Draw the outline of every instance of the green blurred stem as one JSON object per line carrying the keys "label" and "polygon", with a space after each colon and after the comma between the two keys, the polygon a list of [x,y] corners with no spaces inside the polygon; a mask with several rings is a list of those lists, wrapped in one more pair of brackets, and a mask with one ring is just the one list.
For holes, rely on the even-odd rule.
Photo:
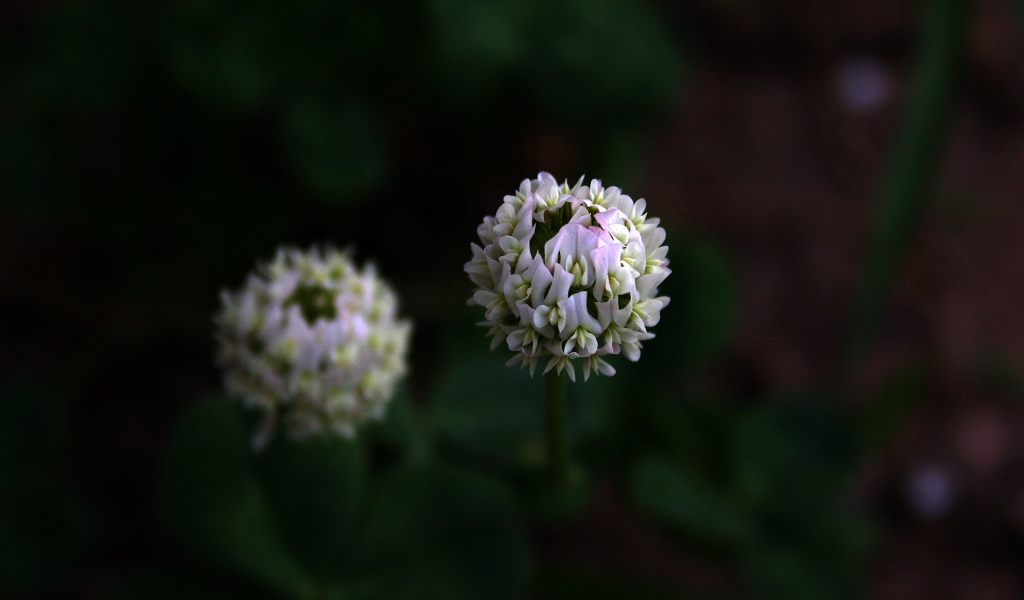
{"label": "green blurred stem", "polygon": [[554,482],[560,485],[569,484],[570,472],[569,451],[567,429],[567,416],[566,399],[564,378],[555,369],[546,374],[545,403],[546,417],[545,421],[547,450],[547,466],[549,475]]}
{"label": "green blurred stem", "polygon": [[911,96],[880,197],[866,264],[854,306],[839,383],[845,387],[856,373],[860,361],[872,342],[885,311],[893,281],[910,241],[926,211],[948,130],[968,25],[969,3],[965,0],[931,0],[928,4]]}

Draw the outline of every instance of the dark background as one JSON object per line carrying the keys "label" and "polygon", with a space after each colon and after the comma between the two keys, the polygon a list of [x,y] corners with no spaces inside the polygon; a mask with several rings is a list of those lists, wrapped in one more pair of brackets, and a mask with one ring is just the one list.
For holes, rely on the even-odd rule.
{"label": "dark background", "polygon": [[[617,597],[643,588],[656,597],[886,598],[1024,598],[1024,317],[1024,40],[1019,2],[1003,2],[502,0],[194,2],[0,2],[0,559],[0,596],[104,598],[150,566],[190,561],[159,513],[157,491],[171,433],[184,411],[220,389],[212,326],[220,289],[235,287],[280,245],[334,244],[374,263],[400,294],[402,311],[416,322],[407,396],[428,412],[447,391],[472,403],[446,405],[450,415],[470,406],[487,386],[464,373],[487,352],[463,269],[477,225],[523,180],[544,169],[573,184],[582,173],[644,199],[669,232],[672,302],[638,364],[585,387],[603,406],[576,448],[590,474],[585,500],[556,519],[537,513],[522,484],[537,431],[530,430],[514,454],[495,450],[436,413],[442,459],[501,480],[525,515],[516,521],[530,548],[530,568],[514,597]],[[503,418],[500,406],[480,419]]]}

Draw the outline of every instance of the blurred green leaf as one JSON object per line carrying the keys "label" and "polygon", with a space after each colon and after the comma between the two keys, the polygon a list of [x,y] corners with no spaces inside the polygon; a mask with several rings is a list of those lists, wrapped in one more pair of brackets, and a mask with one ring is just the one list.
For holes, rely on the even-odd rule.
{"label": "blurred green leaf", "polygon": [[729,500],[707,484],[689,476],[678,467],[662,457],[653,456],[644,459],[638,464],[632,480],[631,489],[634,501],[641,511],[653,518],[666,524],[676,531],[718,550],[736,552],[748,543],[753,533],[751,524],[730,506]]}
{"label": "blurred green leaf", "polygon": [[656,397],[645,405],[644,414],[647,428],[640,430],[639,435],[645,436],[643,443],[652,445],[667,454],[675,464],[692,474],[716,485],[729,484],[729,473],[733,465],[733,433],[738,419],[734,409],[720,399],[694,398],[682,399],[675,394],[668,396]]}
{"label": "blurred green leaf", "polygon": [[861,430],[862,445],[866,451],[878,451],[891,441],[905,423],[912,410],[923,398],[928,389],[931,373],[921,365],[913,365],[896,372],[886,381],[862,414],[860,426]]}
{"label": "blurred green leaf", "polygon": [[820,600],[826,598],[842,598],[827,586],[810,560],[805,556],[782,550],[773,546],[759,552],[747,554],[745,562],[745,570],[757,592],[755,597],[767,600],[781,598],[796,600]]}
{"label": "blurred green leaf", "polygon": [[310,439],[299,443],[278,435],[257,458],[258,470],[264,494],[272,510],[282,538],[292,552],[321,583],[341,580],[351,573],[354,567],[361,522],[360,515],[367,474],[363,448],[359,443],[334,436]]}
{"label": "blurred green leaf", "polygon": [[471,0],[427,0],[426,4],[432,56],[433,80],[437,82],[436,91],[448,104],[457,107],[486,101],[509,76],[520,62],[530,40],[532,3],[513,0],[500,0],[493,2],[478,2]]}
{"label": "blurred green leaf", "polygon": [[710,241],[676,235],[668,239],[671,273],[660,288],[660,294],[670,297],[672,302],[662,311],[662,319],[653,330],[657,337],[645,345],[643,360],[648,371],[672,373],[681,369],[694,370],[702,367],[724,350],[731,339],[738,316],[738,282],[733,267],[720,249]]}
{"label": "blurred green leaf", "polygon": [[757,515],[768,534],[796,538],[813,534],[818,515],[834,513],[845,489],[850,482],[857,455],[857,433],[853,421],[838,413],[828,401],[811,396],[807,398],[775,400],[746,415],[737,427],[734,440],[735,454],[735,491],[746,507]]}
{"label": "blurred green leaf", "polygon": [[[544,391],[540,368],[532,379],[527,371],[504,366],[508,352],[503,352],[472,361],[463,361],[446,373],[435,388],[431,408],[434,422],[443,441],[466,456],[489,466],[512,471],[535,472],[542,468],[545,460],[544,431]],[[603,393],[601,377],[592,378],[587,384],[582,382],[582,374],[578,373],[579,381],[567,387],[569,442],[578,441],[601,427],[608,415],[609,399]]]}
{"label": "blurred green leaf", "polygon": [[6,200],[19,210],[22,216],[36,218],[46,215],[58,207],[66,206],[80,193],[67,180],[72,176],[64,166],[67,160],[67,150],[61,139],[62,134],[54,129],[51,123],[36,115],[25,112],[16,112],[0,130],[0,182]]}
{"label": "blurred green leaf", "polygon": [[735,492],[757,525],[757,534],[741,557],[754,585],[764,598],[852,598],[857,596],[869,545],[867,523],[848,505],[847,488],[851,482],[859,448],[856,423],[836,410],[833,401],[810,394],[771,401],[745,415],[736,430]]}
{"label": "blurred green leaf", "polygon": [[146,26],[145,3],[139,3],[126,6],[107,2],[67,2],[56,4],[44,14],[36,41],[37,49],[28,68],[27,78],[31,86],[51,102],[91,108],[105,107],[127,99],[137,81],[137,75],[142,64]]}
{"label": "blurred green leaf", "polygon": [[684,73],[682,58],[662,19],[648,2],[631,0],[560,0],[556,2],[539,2],[530,29],[533,41],[522,77],[537,100],[565,119],[595,123],[611,118],[621,122],[635,122],[666,107],[680,91]]}
{"label": "blurred green leaf", "polygon": [[365,436],[372,440],[400,450],[407,450],[414,442],[414,438],[417,434],[413,401],[408,387],[402,385],[389,405],[383,421],[369,423],[365,431]]}
{"label": "blurred green leaf", "polygon": [[4,389],[0,395],[0,592],[12,594],[31,594],[59,587],[73,570],[84,561],[92,531],[91,520],[84,506],[59,478],[61,453],[67,425],[64,398],[44,389],[24,385]]}
{"label": "blurred green leaf", "polygon": [[281,545],[270,509],[260,492],[246,434],[234,406],[221,397],[201,402],[187,411],[173,435],[166,456],[160,491],[161,509],[169,531],[177,537],[184,547],[208,563],[219,566],[277,592],[291,596],[307,594],[313,589],[310,580]]}
{"label": "blurred green leaf", "polygon": [[435,466],[428,469],[399,471],[385,480],[377,491],[369,519],[370,550],[384,570],[379,586],[379,598],[458,600],[482,598],[495,599],[523,597],[529,563],[528,549],[511,495],[502,485],[477,475],[443,466]]}
{"label": "blurred green leaf", "polygon": [[281,60],[283,54],[279,37],[279,14],[271,2],[239,2],[231,0],[179,0],[165,6],[162,51],[171,76],[186,90],[202,101],[225,109],[250,111],[267,102],[284,70]]}
{"label": "blurred green leaf", "polygon": [[385,142],[382,136],[381,127],[372,109],[354,97],[342,97],[333,101],[302,99],[296,101],[289,106],[284,117],[284,137],[288,152],[298,174],[309,189],[334,203],[346,204],[362,200],[362,195],[372,190],[380,184],[386,172],[387,160]]}
{"label": "blurred green leaf", "polygon": [[268,596],[257,591],[234,585],[209,580],[186,571],[165,569],[153,569],[133,576],[116,587],[112,593],[107,596],[107,600],[272,600],[276,596]]}
{"label": "blurred green leaf", "polygon": [[543,383],[541,378],[530,378],[528,373],[504,366],[502,356],[489,356],[475,361],[464,361],[448,371],[435,388],[431,405],[433,419],[443,441],[483,462],[500,468],[534,470],[540,468],[544,461],[543,428]]}
{"label": "blurred green leaf", "polygon": [[824,598],[839,600],[853,600],[864,597],[867,545],[857,547],[856,555],[848,554],[836,546],[816,547],[787,547],[772,543],[761,543],[742,556],[742,567],[756,592],[755,597],[770,600],[781,598],[797,600],[819,600]]}

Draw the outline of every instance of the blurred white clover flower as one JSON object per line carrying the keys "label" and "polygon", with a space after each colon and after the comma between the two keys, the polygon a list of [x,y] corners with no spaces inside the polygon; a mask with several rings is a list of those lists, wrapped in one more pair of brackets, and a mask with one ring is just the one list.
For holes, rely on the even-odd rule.
{"label": "blurred white clover flower", "polygon": [[252,441],[257,450],[268,442],[279,421],[289,436],[296,440],[330,432],[352,439],[361,423],[382,418],[400,377],[406,372],[406,357],[412,323],[397,318],[398,307],[396,294],[377,275],[371,264],[360,272],[347,254],[330,248],[324,251],[314,248],[307,252],[281,248],[271,262],[259,266],[238,293],[222,292],[223,309],[216,319],[220,344],[218,361],[225,370],[225,383],[228,393],[239,396],[249,408],[260,409],[265,416]]}
{"label": "blurred white clover flower", "polygon": [[592,371],[613,376],[616,370],[601,357],[622,353],[632,362],[639,359],[642,342],[655,336],[648,329],[658,323],[661,309],[669,303],[669,297],[658,296],[658,287],[670,273],[664,230],[657,219],[647,217],[645,199],[634,200],[615,187],[604,188],[598,179],[584,186],[582,176],[575,186],[559,185],[551,174],[541,172],[536,179],[523,181],[515,195],[507,195],[495,216],[487,216],[477,230],[481,244],[471,244],[473,256],[464,269],[477,288],[469,302],[485,308],[484,326],[489,327],[492,351],[504,342],[515,355],[507,364],[528,366],[532,376],[540,359],[548,358],[543,372],[565,370],[575,382],[574,359],[580,359],[585,380]]}

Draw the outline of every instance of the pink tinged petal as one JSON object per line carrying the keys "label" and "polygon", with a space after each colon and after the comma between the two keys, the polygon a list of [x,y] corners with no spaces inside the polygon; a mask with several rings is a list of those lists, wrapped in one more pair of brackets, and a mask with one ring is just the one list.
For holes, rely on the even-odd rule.
{"label": "pink tinged petal", "polygon": [[627,323],[632,312],[632,300],[629,301],[625,307],[618,308],[617,299],[613,299],[612,302],[615,302],[615,307],[613,310],[613,322],[620,327],[625,327],[626,323]]}
{"label": "pink tinged petal", "polygon": [[530,179],[524,179],[520,184],[519,188],[517,193],[524,196],[528,196],[532,190],[532,184]]}
{"label": "pink tinged petal", "polygon": [[[562,319],[559,325],[559,331],[562,332],[566,330],[571,331],[576,329],[580,324],[580,318],[578,304],[576,301],[577,296],[584,295],[584,305],[585,301],[586,292],[579,292],[570,297],[560,301],[557,305],[562,314]],[[585,314],[585,305],[583,311]]]}
{"label": "pink tinged petal", "polygon": [[[567,315],[565,309],[561,307],[561,301],[558,308],[552,311],[556,315],[555,322],[551,324],[556,327],[561,338],[567,332],[566,323]],[[549,323],[550,321],[550,315],[549,317]]]}
{"label": "pink tinged petal", "polygon": [[[490,273],[492,280],[496,283],[501,281],[501,276],[504,263],[500,262],[500,261],[488,256],[487,259],[488,269]],[[493,248],[495,246],[489,246],[489,248]]]}
{"label": "pink tinged petal", "polygon": [[540,256],[535,257],[531,266],[527,273],[531,280],[531,296],[530,301],[535,306],[540,305],[545,294],[554,280],[554,277]]}
{"label": "pink tinged petal", "polygon": [[621,247],[617,245],[603,245],[592,250],[590,257],[595,270],[593,293],[596,300],[601,300],[606,297],[611,297],[615,295],[609,280],[610,275],[620,268]]}
{"label": "pink tinged petal", "polygon": [[493,229],[496,223],[493,217],[489,216],[484,219],[482,224],[477,227],[477,234],[480,240],[486,245],[491,243],[495,236]]}
{"label": "pink tinged petal", "polygon": [[515,237],[528,241],[527,235],[531,237],[536,228],[533,216],[536,206],[536,198],[531,195],[523,202],[516,215],[518,222],[512,233]]}
{"label": "pink tinged petal", "polygon": [[517,260],[513,270],[517,273],[521,273],[527,270],[534,260],[529,246],[529,238],[532,237],[532,231],[527,240],[522,240],[522,250]]}
{"label": "pink tinged petal", "polygon": [[495,323],[498,323],[504,320],[505,316],[511,313],[509,306],[505,302],[503,296],[496,294],[494,299],[488,305],[486,308],[485,317]]}
{"label": "pink tinged petal", "polygon": [[545,304],[552,305],[563,299],[567,298],[569,290],[573,281],[573,276],[560,265],[556,264],[554,267],[553,279],[546,296],[544,300]]}
{"label": "pink tinged petal", "polygon": [[662,228],[655,228],[642,233],[642,237],[644,245],[647,249],[648,253],[651,253],[664,243],[666,236],[665,230]]}
{"label": "pink tinged petal", "polygon": [[519,314],[519,323],[522,325],[532,325],[536,309],[524,302],[517,302],[516,308]]}
{"label": "pink tinged petal", "polygon": [[524,329],[519,329],[512,333],[507,338],[507,344],[510,351],[519,351],[523,346],[526,330]]}
{"label": "pink tinged petal", "polygon": [[590,314],[587,308],[587,294],[584,290],[573,295],[571,299],[573,301],[578,324],[583,326],[588,331],[592,333],[600,333],[603,329],[597,319]]}
{"label": "pink tinged petal", "polygon": [[548,266],[553,267],[555,263],[563,263],[569,257],[588,257],[591,250],[597,246],[598,239],[596,234],[582,225],[575,223],[571,223],[562,227],[545,245],[545,254]]}
{"label": "pink tinged petal", "polygon": [[634,271],[635,275],[642,275],[645,270],[648,259],[645,249],[638,235],[634,231],[622,252],[622,262]]}
{"label": "pink tinged petal", "polygon": [[624,224],[624,216],[622,212],[615,208],[610,208],[598,213],[593,217],[604,230],[611,231],[613,226],[620,226]]}
{"label": "pink tinged petal", "polygon": [[560,308],[543,305],[534,313],[533,322],[535,328],[543,331],[552,333],[551,337],[554,337],[554,328],[560,321],[564,322],[563,312]]}
{"label": "pink tinged petal", "polygon": [[533,325],[538,329],[547,325],[547,320],[548,314],[551,309],[550,307],[545,305],[537,308],[533,315]]}
{"label": "pink tinged petal", "polygon": [[520,299],[517,294],[518,289],[525,284],[521,275],[513,275],[504,280],[502,292],[509,307],[512,313],[517,318],[521,317],[518,306]]}
{"label": "pink tinged petal", "polygon": [[660,224],[660,218],[646,218],[646,215],[641,215],[639,213],[637,217],[638,221],[642,221],[642,225],[638,227],[642,232],[658,227]]}
{"label": "pink tinged petal", "polygon": [[574,212],[567,224],[577,224],[589,228],[592,226],[593,219],[591,214],[585,205],[579,205]]}
{"label": "pink tinged petal", "polygon": [[604,302],[599,302],[595,303],[597,311],[597,320],[600,326],[601,331],[606,330],[613,320],[615,314],[618,309],[617,299],[614,298]]}
{"label": "pink tinged petal", "polygon": [[669,247],[665,246],[661,246],[648,253],[646,256],[648,262],[653,262],[658,261],[662,266],[666,266],[668,264],[667,255]]}
{"label": "pink tinged petal", "polygon": [[638,293],[641,298],[648,298],[657,293],[658,286],[665,280],[671,271],[666,270],[659,273],[650,273],[642,275],[635,280],[636,288]]}
{"label": "pink tinged petal", "polygon": [[510,235],[508,236],[504,236],[496,241],[503,252],[504,253],[512,253],[510,252],[520,253],[524,247],[521,241],[515,237]]}
{"label": "pink tinged petal", "polygon": [[473,296],[473,301],[479,306],[484,307],[488,306],[493,299],[498,295],[494,292],[485,290],[477,290]]}

